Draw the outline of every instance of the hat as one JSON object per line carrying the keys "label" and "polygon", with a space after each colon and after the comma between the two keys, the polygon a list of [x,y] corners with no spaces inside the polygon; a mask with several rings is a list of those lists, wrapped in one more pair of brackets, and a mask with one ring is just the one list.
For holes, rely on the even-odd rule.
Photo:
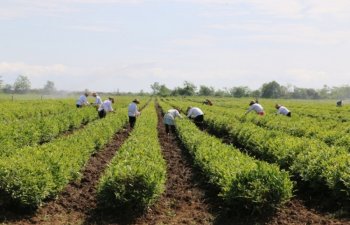
{"label": "hat", "polygon": [[115,102],[114,98],[110,97],[108,98],[113,104]]}
{"label": "hat", "polygon": [[140,102],[137,98],[132,101],[133,102],[137,104],[141,103]]}
{"label": "hat", "polygon": [[93,91],[92,96],[97,96],[97,94],[98,93],[94,92]]}
{"label": "hat", "polygon": [[249,104],[250,106],[256,103],[255,101],[251,101]]}
{"label": "hat", "polygon": [[278,110],[281,106],[280,104],[276,104],[275,106]]}

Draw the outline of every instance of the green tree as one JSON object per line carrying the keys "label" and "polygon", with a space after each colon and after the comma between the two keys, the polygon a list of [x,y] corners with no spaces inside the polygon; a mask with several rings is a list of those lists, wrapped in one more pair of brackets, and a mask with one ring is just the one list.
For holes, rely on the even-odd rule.
{"label": "green tree", "polygon": [[31,87],[31,83],[28,77],[23,75],[19,75],[14,83],[13,87],[16,94],[17,93],[25,93],[29,91]]}
{"label": "green tree", "polygon": [[160,82],[153,82],[155,83],[150,86],[153,91],[153,95],[158,95],[159,92],[161,87],[159,83]]}
{"label": "green tree", "polygon": [[233,97],[242,98],[240,97],[245,97],[249,96],[250,92],[249,88],[246,86],[237,86],[239,87],[234,87],[230,89],[230,93]]}
{"label": "green tree", "polygon": [[273,82],[265,83],[263,85],[261,91],[261,97],[266,98],[280,98],[281,96],[281,86],[275,81],[271,81]]}
{"label": "green tree", "polygon": [[56,92],[56,90],[54,82],[50,81],[46,81],[48,82],[44,85],[43,92],[47,94],[51,94],[55,92]]}
{"label": "green tree", "polygon": [[215,92],[215,89],[212,87],[208,87],[204,85],[200,85],[200,89],[199,90],[198,95],[203,96],[213,96]]}
{"label": "green tree", "polygon": [[163,84],[164,85],[160,85],[160,87],[158,95],[164,97],[169,96],[171,94],[171,90],[168,88]]}
{"label": "green tree", "polygon": [[195,95],[197,87],[192,83],[187,81],[184,81],[183,93],[180,95],[186,95],[191,96]]}
{"label": "green tree", "polygon": [[12,93],[13,87],[9,84],[5,84],[7,85],[4,85],[3,89],[4,93]]}

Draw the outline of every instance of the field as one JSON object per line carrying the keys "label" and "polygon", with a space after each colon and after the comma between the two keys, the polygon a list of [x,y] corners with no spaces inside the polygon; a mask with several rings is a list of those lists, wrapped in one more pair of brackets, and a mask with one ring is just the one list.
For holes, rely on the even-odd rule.
{"label": "field", "polygon": [[[92,107],[75,108],[75,99],[14,99],[8,98],[0,100],[1,115],[0,128],[0,223],[5,224],[350,224],[350,105],[335,107],[335,101],[258,100],[264,107],[266,116],[259,116],[252,112],[244,116],[250,99],[213,98],[213,107],[202,104],[204,99],[199,97],[170,97],[164,98],[140,97],[139,108],[141,112],[133,129],[128,126],[127,107],[134,97],[117,96],[114,106],[116,113],[109,113],[105,119],[98,119],[96,109]],[[204,123],[196,124],[185,117],[176,120],[176,133],[166,134],[163,122],[164,112],[175,107],[185,112],[188,106],[198,106],[204,111]],[[287,106],[292,112],[291,118],[276,114],[275,103]]]}

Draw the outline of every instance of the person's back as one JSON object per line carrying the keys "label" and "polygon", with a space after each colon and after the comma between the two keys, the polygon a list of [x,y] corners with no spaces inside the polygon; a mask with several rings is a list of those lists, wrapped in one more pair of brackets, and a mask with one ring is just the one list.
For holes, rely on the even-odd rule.
{"label": "person's back", "polygon": [[85,105],[88,105],[89,103],[87,99],[87,96],[90,94],[86,93],[85,94],[80,96],[76,103],[76,106],[79,108]]}
{"label": "person's back", "polygon": [[204,114],[202,110],[197,107],[191,107],[188,112],[187,118],[188,117],[194,118],[196,117]]}
{"label": "person's back", "polygon": [[275,106],[277,110],[277,114],[281,114],[286,116],[291,117],[291,113],[289,109],[288,109],[284,106],[277,104],[275,105],[277,106]]}
{"label": "person's back", "polygon": [[131,102],[128,107],[128,115],[131,116],[136,117],[137,115],[138,110],[137,108],[137,104],[133,102]]}
{"label": "person's back", "polygon": [[262,114],[264,113],[264,109],[263,108],[260,104],[256,103],[255,103],[251,105],[248,110],[250,113],[250,111],[254,111],[258,114]]}

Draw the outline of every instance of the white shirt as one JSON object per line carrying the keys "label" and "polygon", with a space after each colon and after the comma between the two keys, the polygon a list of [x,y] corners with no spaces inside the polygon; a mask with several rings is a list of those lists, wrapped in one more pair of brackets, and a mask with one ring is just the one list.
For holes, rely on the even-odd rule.
{"label": "white shirt", "polygon": [[196,117],[200,115],[204,115],[204,114],[201,109],[200,109],[196,107],[192,107],[189,111],[187,117],[195,118]]}
{"label": "white shirt", "polygon": [[100,106],[98,110],[99,111],[104,110],[105,112],[109,112],[113,111],[112,104],[113,103],[109,100],[105,100]]}
{"label": "white shirt", "polygon": [[99,105],[103,104],[101,99],[100,96],[96,96],[95,105],[101,106]]}
{"label": "white shirt", "polygon": [[247,113],[253,110],[257,112],[255,113],[260,113],[264,111],[262,106],[260,104],[256,103],[252,105],[251,105],[246,113]]}
{"label": "white shirt", "polygon": [[76,104],[79,105],[88,105],[89,104],[87,100],[87,97],[85,95],[81,95],[77,101]]}
{"label": "white shirt", "polygon": [[179,112],[179,111],[175,109],[171,109],[167,111],[167,115],[168,114],[174,118],[178,117],[182,118],[182,117]]}
{"label": "white shirt", "polygon": [[129,104],[128,109],[128,116],[135,117],[139,115],[140,115],[140,113],[137,108],[137,104],[133,102]]}
{"label": "white shirt", "polygon": [[286,107],[282,106],[278,109],[277,113],[281,114],[286,115],[290,112]]}

